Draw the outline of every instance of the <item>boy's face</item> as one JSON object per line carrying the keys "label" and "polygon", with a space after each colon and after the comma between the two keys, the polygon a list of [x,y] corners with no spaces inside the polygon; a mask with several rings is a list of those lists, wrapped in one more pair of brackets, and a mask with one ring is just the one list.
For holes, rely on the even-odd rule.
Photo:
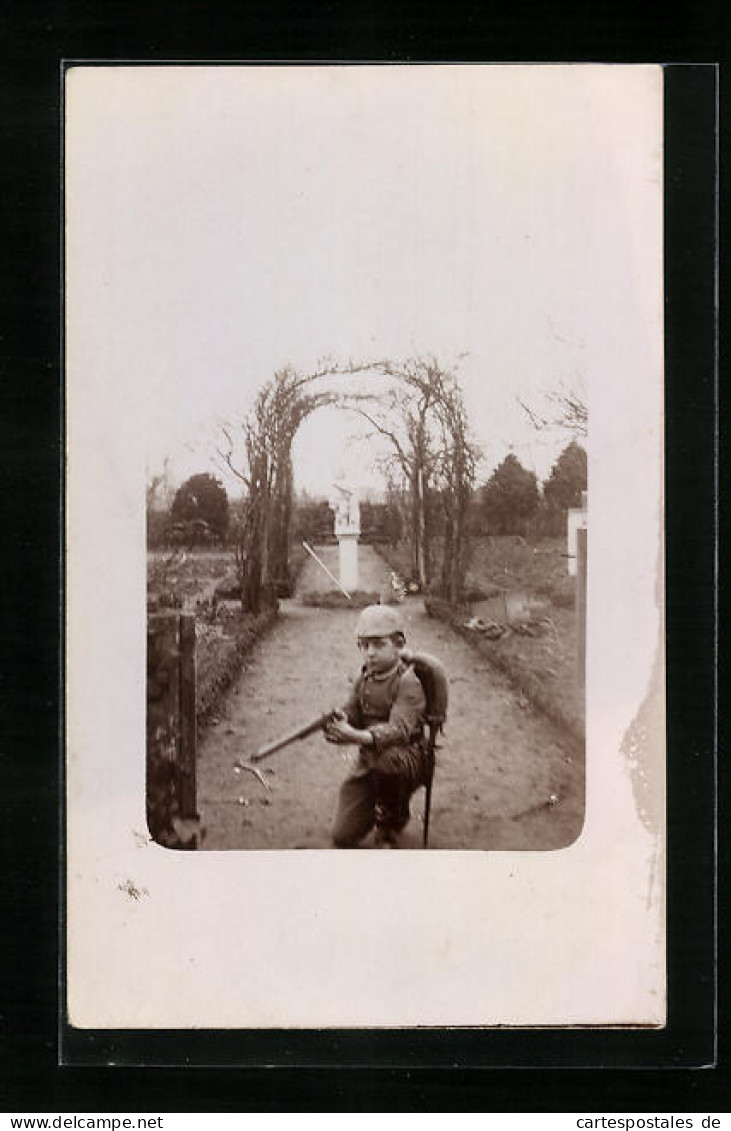
{"label": "boy's face", "polygon": [[369,671],[376,672],[388,671],[397,661],[401,652],[400,638],[389,636],[383,637],[359,637],[358,645]]}

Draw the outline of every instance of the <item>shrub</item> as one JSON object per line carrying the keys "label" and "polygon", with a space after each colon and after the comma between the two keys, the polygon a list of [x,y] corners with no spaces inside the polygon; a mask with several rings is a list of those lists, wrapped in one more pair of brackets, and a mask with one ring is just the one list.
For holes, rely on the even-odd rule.
{"label": "shrub", "polygon": [[182,536],[189,533],[200,541],[206,541],[206,531],[214,538],[221,539],[225,537],[229,522],[229,505],[226,491],[221,482],[210,473],[200,473],[189,478],[178,490],[172,505],[170,515],[173,526],[182,528]]}

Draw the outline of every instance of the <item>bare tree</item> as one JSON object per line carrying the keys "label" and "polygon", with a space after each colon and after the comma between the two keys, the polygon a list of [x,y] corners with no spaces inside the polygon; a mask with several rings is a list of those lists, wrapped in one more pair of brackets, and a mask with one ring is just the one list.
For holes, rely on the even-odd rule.
{"label": "bare tree", "polygon": [[442,442],[439,465],[442,487],[440,494],[444,513],[444,538],[441,581],[442,589],[450,602],[456,605],[463,592],[469,558],[470,542],[467,519],[476,477],[476,470],[481,454],[479,447],[471,438],[465,409],[459,388],[453,380],[444,380],[437,410],[441,426]]}
{"label": "bare tree", "polygon": [[159,490],[163,483],[164,477],[162,474],[150,476],[146,485],[146,506],[148,511],[153,508],[157,500]]}
{"label": "bare tree", "polygon": [[463,587],[466,564],[467,537],[466,515],[473,487],[479,450],[470,437],[461,391],[453,370],[444,369],[432,356],[407,360],[397,365],[389,361],[381,361],[362,368],[376,368],[395,381],[379,412],[362,407],[358,410],[392,445],[395,463],[408,486],[410,501],[409,521],[412,574],[425,589],[432,580],[435,532],[433,528],[434,503],[438,493],[443,508],[445,541],[442,559],[442,585],[452,601],[456,600]]}
{"label": "bare tree", "polygon": [[431,568],[431,534],[427,513],[429,492],[437,461],[432,422],[435,392],[424,363],[410,361],[397,368],[389,362],[379,363],[378,368],[387,375],[396,379],[395,383],[379,401],[378,405],[370,405],[366,408],[362,402],[357,405],[357,411],[372,425],[376,432],[388,440],[392,450],[390,465],[391,476],[396,471],[404,478],[410,498],[409,521],[412,577],[424,588],[429,584]]}
{"label": "bare tree", "polygon": [[334,401],[335,394],[328,392],[309,392],[308,388],[323,372],[303,376],[286,366],[262,387],[249,414],[239,426],[244,452],[238,453],[233,428],[222,427],[223,444],[217,451],[225,465],[244,485],[246,493],[235,548],[236,567],[241,587],[242,605],[247,611],[258,613],[261,607],[264,585],[286,582],[289,577],[288,552],[293,490],[291,455],[292,442],[302,421],[317,408]]}
{"label": "bare tree", "polygon": [[577,388],[567,388],[560,384],[558,388],[545,394],[543,405],[539,408],[529,405],[518,397],[518,402],[536,430],[562,430],[578,437],[586,437],[588,429],[588,417],[586,399],[582,391]]}

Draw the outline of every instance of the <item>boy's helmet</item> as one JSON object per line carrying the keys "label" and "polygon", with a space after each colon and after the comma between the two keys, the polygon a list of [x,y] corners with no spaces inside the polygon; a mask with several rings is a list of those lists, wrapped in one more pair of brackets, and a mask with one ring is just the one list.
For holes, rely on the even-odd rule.
{"label": "boy's helmet", "polygon": [[356,631],[358,638],[377,637],[387,637],[397,633],[404,634],[404,628],[400,615],[393,607],[382,605],[370,605],[363,609],[357,622]]}

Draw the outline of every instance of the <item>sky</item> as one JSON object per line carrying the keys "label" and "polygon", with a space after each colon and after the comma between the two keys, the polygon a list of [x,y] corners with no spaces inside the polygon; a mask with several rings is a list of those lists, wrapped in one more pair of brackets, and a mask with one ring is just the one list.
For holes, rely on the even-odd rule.
{"label": "sky", "polygon": [[[138,399],[148,477],[166,467],[174,482],[205,469],[220,474],[220,426],[242,419],[262,384],[285,364],[309,373],[326,355],[338,362],[433,356],[459,373],[474,435],[485,454],[479,472],[484,479],[511,450],[543,480],[571,436],[535,432],[517,399],[540,408],[548,391],[564,385],[587,396],[591,420],[592,386],[611,380],[618,340],[641,368],[648,322],[660,314],[656,264],[649,261],[661,215],[661,78],[656,66],[564,66],[100,67],[71,69],[67,92],[68,295],[77,320],[85,321],[81,362]],[[325,495],[333,478],[345,472],[364,486],[380,479],[372,468],[378,451],[354,416],[322,409],[303,425],[294,447],[296,486]],[[372,380],[351,378],[354,388],[373,389]]]}

